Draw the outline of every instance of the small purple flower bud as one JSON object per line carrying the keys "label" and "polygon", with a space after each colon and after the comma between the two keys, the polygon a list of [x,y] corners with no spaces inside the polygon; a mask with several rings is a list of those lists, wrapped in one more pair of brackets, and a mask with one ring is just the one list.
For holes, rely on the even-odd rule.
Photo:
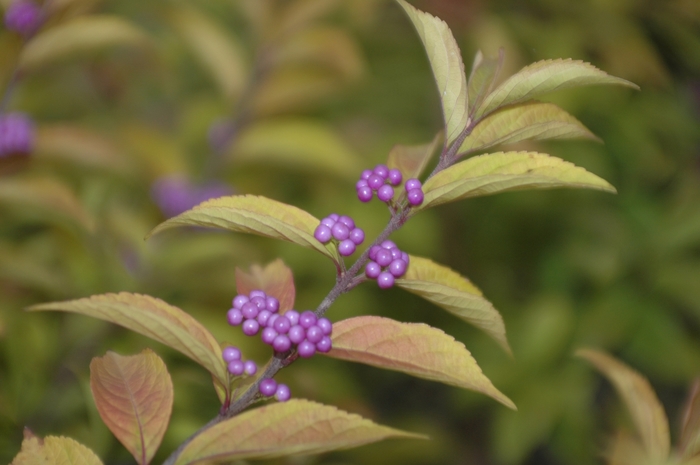
{"label": "small purple flower bud", "polygon": [[271,378],[267,378],[262,380],[259,386],[259,392],[267,397],[274,395],[277,389],[277,382]]}
{"label": "small purple flower bud", "polygon": [[286,384],[279,384],[276,389],[274,394],[276,399],[280,402],[284,402],[288,401],[291,397],[291,392],[289,388]]}
{"label": "small purple flower bud", "polygon": [[225,362],[228,363],[232,361],[241,359],[241,350],[236,347],[230,346],[225,347],[222,352],[222,357]]}
{"label": "small purple flower bud", "polygon": [[351,239],[347,239],[340,242],[338,246],[338,251],[340,255],[346,257],[352,255],[356,249],[356,245]]}
{"label": "small purple flower bud", "polygon": [[244,362],[244,373],[250,376],[254,375],[257,371],[257,366],[255,362],[251,360],[248,360]]}
{"label": "small purple flower bud", "polygon": [[300,357],[305,358],[309,358],[313,356],[316,352],[316,348],[315,344],[307,340],[303,340],[298,346],[297,350]]}
{"label": "small purple flower bud", "polygon": [[240,309],[232,308],[227,313],[227,319],[229,324],[233,326],[238,326],[243,320],[243,315]]}
{"label": "small purple flower bud", "polygon": [[398,186],[402,181],[402,174],[400,170],[396,169],[390,169],[388,175],[388,179],[390,183],[394,186]]}
{"label": "small purple flower bud", "polygon": [[315,239],[324,244],[328,243],[332,237],[332,232],[331,228],[324,224],[320,224],[314,231],[314,235]]}
{"label": "small purple flower bud", "polygon": [[394,277],[391,273],[387,272],[381,272],[377,279],[378,286],[383,289],[386,289],[392,287],[394,283]]}
{"label": "small purple flower bud", "polygon": [[365,269],[365,275],[370,278],[375,279],[378,277],[381,272],[381,266],[375,262],[373,261],[369,261],[366,266]]}
{"label": "small purple flower bud", "polygon": [[330,337],[328,336],[324,336],[317,344],[316,342],[316,347],[317,351],[322,353],[326,353],[330,351],[332,347],[332,341]]}

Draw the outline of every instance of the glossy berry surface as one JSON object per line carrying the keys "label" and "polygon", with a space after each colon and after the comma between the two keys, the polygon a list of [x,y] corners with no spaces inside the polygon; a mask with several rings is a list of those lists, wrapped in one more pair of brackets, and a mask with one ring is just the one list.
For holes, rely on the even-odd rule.
{"label": "glossy berry surface", "polygon": [[407,192],[407,198],[409,203],[413,206],[418,206],[422,204],[424,199],[424,194],[421,188],[415,188],[417,189],[412,189]]}
{"label": "glossy berry surface", "polygon": [[267,397],[273,396],[276,392],[278,386],[276,380],[269,378],[267,378],[262,380],[259,386],[259,392],[263,395]]}
{"label": "glossy berry surface", "polygon": [[228,363],[232,361],[241,359],[241,353],[240,349],[232,346],[227,346],[222,352],[222,357],[225,362]]}
{"label": "glossy berry surface", "polygon": [[385,240],[380,245],[376,245],[371,247],[368,254],[370,259],[365,266],[365,277],[372,279],[376,279],[379,287],[385,289],[393,286],[396,278],[400,278],[406,273],[409,261],[409,257],[407,253],[400,250],[394,242],[390,240]]}
{"label": "glossy berry surface", "polygon": [[250,376],[254,375],[257,371],[257,366],[255,362],[251,360],[248,360],[244,362],[244,373]]}
{"label": "glossy berry surface", "polygon": [[383,289],[386,289],[392,287],[394,283],[394,277],[391,273],[384,271],[377,277],[377,282],[379,287]]}
{"label": "glossy berry surface", "polygon": [[35,135],[34,125],[31,119],[26,115],[22,113],[10,113],[6,114],[0,114],[0,158],[14,154],[29,154],[32,150],[34,145]]}
{"label": "glossy berry surface", "polygon": [[338,251],[341,256],[350,256],[356,251],[356,245],[351,239],[347,239],[340,242],[338,246]]}
{"label": "glossy berry surface", "polygon": [[285,402],[291,398],[291,393],[289,388],[286,384],[282,384],[280,383],[277,387],[277,388],[274,395],[277,400],[281,402]]}

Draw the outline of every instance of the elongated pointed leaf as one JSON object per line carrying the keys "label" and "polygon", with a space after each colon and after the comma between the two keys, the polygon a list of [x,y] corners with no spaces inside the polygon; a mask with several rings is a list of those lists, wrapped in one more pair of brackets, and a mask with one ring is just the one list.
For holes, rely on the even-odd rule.
{"label": "elongated pointed leaf", "polygon": [[263,268],[258,265],[253,265],[249,273],[244,272],[238,268],[236,270],[236,286],[238,294],[242,294],[247,295],[253,290],[259,289],[265,291],[268,295],[273,296],[279,300],[280,307],[278,312],[283,313],[293,308],[295,299],[295,288],[292,271],[284,263],[280,258]]}
{"label": "elongated pointed leaf", "polygon": [[399,371],[418,377],[480,392],[493,398],[510,408],[516,409],[514,403],[494,387],[490,380],[484,375],[476,362],[464,345],[442,331],[422,323],[402,323],[386,318],[374,316],[362,316],[344,320],[334,323],[332,336],[333,348],[327,355],[335,358],[362,363],[381,368]]}
{"label": "elongated pointed leaf", "polygon": [[417,9],[403,0],[397,0],[408,15],[415,27],[422,41],[430,62],[441,100],[445,124],[447,145],[451,144],[466,127],[468,118],[468,91],[465,72],[460,50],[447,24],[440,19]]}
{"label": "elongated pointed leaf", "polygon": [[90,385],[96,405],[101,417],[110,430],[133,456],[139,465],[146,465],[150,463],[160,444],[169,422],[173,403],[173,385],[164,362],[150,348],[134,356],[122,356],[111,351],[101,358],[93,358],[90,367]]}
{"label": "elongated pointed leaf", "polygon": [[[444,134],[441,130],[430,143],[421,145],[408,146],[399,144],[392,147],[388,155],[387,166],[391,169],[395,168],[401,171],[403,177],[402,186],[409,178],[419,178],[440,144],[441,145]],[[399,187],[398,190],[403,193],[405,190]]]}
{"label": "elongated pointed leaf", "polygon": [[500,107],[517,103],[532,99],[553,91],[573,87],[597,84],[616,84],[638,89],[637,85],[624,79],[612,76],[590,64],[582,61],[567,59],[558,59],[554,60],[545,60],[530,64],[506,80],[484,99],[483,103],[474,116],[479,118],[490,113]]}
{"label": "elongated pointed leaf", "polygon": [[23,70],[32,70],[74,55],[100,51],[106,48],[119,45],[139,46],[148,43],[147,36],[133,24],[117,16],[101,15],[91,15],[78,17],[69,21],[46,30],[42,32],[28,42],[24,48],[20,57],[20,65]]}
{"label": "elongated pointed leaf", "polygon": [[592,364],[613,384],[625,403],[652,463],[663,463],[668,458],[670,449],[670,437],[668,421],[662,406],[648,381],[638,373],[619,361],[602,352],[588,349],[577,350],[576,355],[586,360]]}
{"label": "elongated pointed leaf", "polygon": [[231,231],[248,233],[288,241],[319,252],[337,262],[341,260],[335,248],[330,245],[325,246],[315,239],[313,234],[320,221],[310,214],[296,207],[279,202],[261,196],[244,195],[219,198],[207,201],[192,209],[162,223],[150,232],[147,237],[171,228],[181,226],[201,226],[221,228]]}
{"label": "elongated pointed leaf", "polygon": [[507,341],[505,327],[502,316],[471,282],[456,272],[448,268],[422,257],[411,256],[409,268],[403,278],[395,280],[398,286],[420,296],[484,331],[496,341],[507,353],[512,354]]}
{"label": "elongated pointed leaf", "polygon": [[479,50],[476,55],[474,60],[468,82],[469,103],[468,107],[470,116],[474,114],[476,108],[480,106],[486,96],[492,91],[504,60],[504,52],[501,47],[498,58],[493,59],[484,57],[483,53]]}
{"label": "elongated pointed leaf", "polygon": [[595,140],[600,140],[574,117],[553,104],[537,102],[527,102],[518,105],[505,107],[492,113],[477,124],[473,131],[465,140],[458,152],[462,155],[484,150],[497,145],[510,144],[525,140],[561,139],[584,138]]}
{"label": "elongated pointed leaf", "polygon": [[425,182],[424,186],[425,200],[418,210],[466,198],[488,195],[508,191],[530,189],[546,189],[567,187],[572,188],[586,188],[612,192],[617,192],[608,182],[585,170],[561,159],[544,154],[531,152],[498,152],[474,157],[456,164],[440,172]]}
{"label": "elongated pointed leaf", "polygon": [[50,436],[41,439],[33,434],[29,429],[25,428],[24,433],[24,439],[22,443],[21,449],[10,465],[102,465],[101,461],[90,449],[70,438]]}
{"label": "elongated pointed leaf", "polygon": [[287,402],[274,404],[248,411],[214,426],[194,439],[184,450],[176,462],[176,465],[217,462],[320,453],[335,450],[351,448],[389,438],[425,438],[422,436],[379,425],[357,415],[348,413],[332,407],[305,400],[293,399]]}
{"label": "elongated pointed leaf", "polygon": [[118,294],[104,294],[75,300],[42,304],[29,307],[28,311],[64,311],[82,314],[114,323],[158,341],[182,353],[207,369],[223,386],[228,386],[228,374],[220,352],[220,346],[208,330],[191,316],[180,309],[170,305],[163,301],[149,296],[122,292]]}
{"label": "elongated pointed leaf", "polygon": [[683,415],[681,433],[678,448],[681,455],[685,460],[695,456],[700,456],[700,380],[696,380],[691,390]]}

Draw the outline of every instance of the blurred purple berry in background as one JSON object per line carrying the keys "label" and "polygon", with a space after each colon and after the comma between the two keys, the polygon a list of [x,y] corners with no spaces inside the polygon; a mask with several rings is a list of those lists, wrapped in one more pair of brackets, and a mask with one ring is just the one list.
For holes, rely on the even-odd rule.
{"label": "blurred purple berry in background", "polygon": [[4,22],[7,29],[15,32],[27,38],[37,31],[43,21],[43,15],[40,7],[31,1],[19,0],[12,3],[7,9],[5,13]]}
{"label": "blurred purple berry in background", "polygon": [[33,149],[35,138],[35,133],[33,121],[26,114],[20,113],[8,113],[6,114],[0,114],[0,158],[14,154],[29,154]]}
{"label": "blurred purple berry in background", "polygon": [[218,119],[209,126],[207,138],[210,148],[215,152],[222,152],[226,149],[234,134],[234,128],[232,122],[227,119]]}
{"label": "blurred purple berry in background", "polygon": [[214,180],[199,186],[193,184],[183,176],[176,175],[174,176],[165,176],[157,179],[153,184],[151,190],[151,194],[154,201],[158,205],[164,216],[169,218],[180,214],[209,199],[230,195],[234,192],[228,185]]}

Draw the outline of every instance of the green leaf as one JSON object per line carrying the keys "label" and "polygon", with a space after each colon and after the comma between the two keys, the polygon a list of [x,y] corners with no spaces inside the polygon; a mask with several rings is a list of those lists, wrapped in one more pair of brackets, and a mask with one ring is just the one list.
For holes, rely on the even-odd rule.
{"label": "green leaf", "polygon": [[147,238],[162,231],[179,226],[200,226],[220,228],[231,231],[248,233],[288,241],[319,252],[338,263],[340,258],[335,247],[331,244],[325,246],[314,238],[313,234],[320,221],[307,212],[296,207],[259,196],[247,195],[224,197],[207,201],[194,208],[160,224],[148,234]]}
{"label": "green leaf", "polygon": [[467,136],[459,150],[460,156],[479,151],[498,145],[510,144],[525,140],[562,139],[585,138],[599,141],[600,140],[575,118],[554,104],[533,101],[503,108],[492,113],[477,124],[469,136]]}
{"label": "green leaf", "polygon": [[97,52],[106,48],[119,45],[142,46],[148,42],[147,36],[133,24],[117,16],[101,15],[90,15],[76,18],[41,32],[26,44],[20,57],[20,67],[25,71],[34,70],[42,66],[54,63],[74,55],[80,55]]}
{"label": "green leaf", "polygon": [[49,436],[43,439],[43,440],[36,436],[27,428],[24,429],[24,439],[22,443],[21,449],[10,465],[102,465],[100,459],[88,448],[70,438],[62,437]]}
{"label": "green leaf", "polygon": [[475,111],[481,104],[486,96],[491,92],[493,88],[504,61],[504,52],[502,48],[499,51],[499,55],[496,59],[485,58],[480,49],[475,56],[468,83],[469,106],[468,104],[469,115],[473,115]]}
{"label": "green leaf", "polygon": [[[392,147],[388,155],[387,166],[391,169],[399,169],[402,174],[402,186],[409,178],[419,178],[438,147],[442,144],[444,135],[441,130],[429,144],[408,146],[399,144]],[[405,195],[405,189],[398,187],[398,191]],[[396,200],[400,203],[401,197]]]}
{"label": "green leaf", "polygon": [[273,296],[279,300],[279,313],[281,314],[293,308],[295,300],[295,288],[292,271],[284,263],[280,258],[263,268],[258,265],[251,266],[250,273],[246,273],[236,267],[236,285],[237,293],[245,295],[249,294],[253,290],[262,290],[270,296]]}
{"label": "green leaf", "polygon": [[110,430],[132,455],[140,465],[149,464],[160,445],[171,415],[173,400],[173,384],[164,362],[151,349],[146,349],[139,354],[132,356],[123,356],[109,351],[103,358],[94,357],[90,365],[90,386],[100,416]]}
{"label": "green leaf", "polygon": [[180,309],[170,305],[163,301],[149,296],[122,292],[118,294],[104,294],[75,300],[42,304],[31,306],[26,310],[33,311],[64,311],[82,314],[114,323],[158,341],[180,352],[206,368],[223,386],[228,386],[228,372],[221,356],[219,344],[207,329],[191,316]]}
{"label": "green leaf", "polygon": [[354,180],[363,167],[360,159],[344,141],[327,125],[318,121],[299,119],[280,119],[259,122],[244,129],[231,147],[230,156],[234,163],[255,163],[268,165],[272,164],[307,170],[328,172],[349,180]]}
{"label": "green leaf", "polygon": [[410,264],[404,277],[396,280],[396,285],[408,291],[420,296],[484,331],[496,341],[508,354],[512,355],[506,336],[506,331],[502,316],[474,285],[467,279],[456,272],[423,257],[410,256]]}
{"label": "green leaf", "polygon": [[426,181],[423,187],[425,199],[422,205],[414,211],[466,198],[488,195],[508,191],[530,189],[546,189],[566,187],[595,189],[615,193],[615,189],[608,182],[585,170],[561,159],[544,154],[532,152],[500,152],[473,157],[441,171]]}
{"label": "green leaf", "polygon": [[691,390],[688,400],[684,409],[682,421],[681,436],[679,441],[678,448],[682,458],[687,459],[697,456],[700,457],[700,380],[696,380]]}
{"label": "green leaf", "polygon": [[346,449],[389,438],[424,438],[423,436],[379,425],[357,415],[348,413],[332,407],[305,400],[294,399],[281,403],[276,403],[248,411],[215,425],[198,436],[187,445],[175,463],[179,465],[206,462],[228,462],[236,460],[271,458],[294,455],[316,454],[341,449]]}
{"label": "green leaf", "polygon": [[662,406],[648,381],[638,373],[619,361],[602,352],[589,349],[581,349],[576,352],[576,355],[586,360],[596,367],[614,386],[626,405],[644,445],[649,458],[654,463],[663,463],[668,459],[670,448],[670,437],[668,421]]}
{"label": "green leaf", "polygon": [[468,91],[463,63],[458,45],[446,23],[440,19],[417,9],[403,0],[397,0],[408,15],[415,27],[422,41],[430,62],[441,100],[446,131],[446,145],[450,145],[466,127],[468,119]]}
{"label": "green leaf", "polygon": [[556,90],[587,85],[600,84],[614,84],[639,89],[637,85],[629,81],[609,75],[590,64],[582,61],[566,59],[540,61],[527,66],[506,80],[484,99],[483,103],[475,114],[476,119],[486,115],[500,107],[526,101]]}
{"label": "green leaf", "polygon": [[332,349],[327,355],[334,358],[363,363],[381,368],[399,371],[421,378],[437,381],[454,386],[483,393],[491,397],[510,408],[516,409],[514,403],[494,387],[490,380],[484,375],[478,365],[464,345],[442,331],[422,323],[402,323],[386,318],[374,316],[360,316],[333,323]]}
{"label": "green leaf", "polygon": [[231,102],[240,95],[246,84],[249,72],[242,46],[238,42],[235,38],[223,30],[217,23],[193,8],[181,7],[170,11],[170,20],[199,60],[211,75],[223,94]]}

